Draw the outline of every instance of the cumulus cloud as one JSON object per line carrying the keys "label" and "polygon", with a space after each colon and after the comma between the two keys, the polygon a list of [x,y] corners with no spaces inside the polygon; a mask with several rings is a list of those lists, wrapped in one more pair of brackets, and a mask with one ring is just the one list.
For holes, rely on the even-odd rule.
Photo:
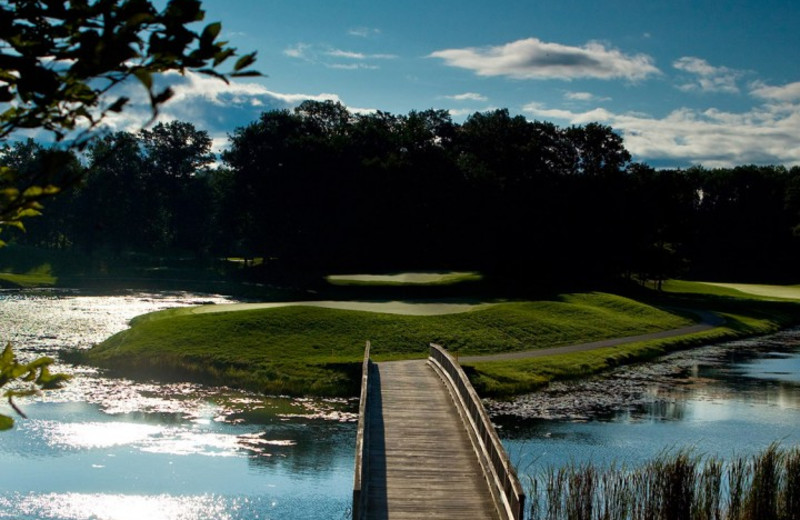
{"label": "cumulus cloud", "polygon": [[774,87],[761,82],[757,82],[751,85],[750,93],[754,96],[763,99],[772,101],[785,102],[800,101],[800,82],[795,82],[782,86]]}
{"label": "cumulus cloud", "polygon": [[800,104],[764,104],[740,113],[715,109],[697,110],[682,107],[661,118],[639,113],[617,113],[601,108],[581,112],[550,108],[538,103],[531,103],[524,108],[525,112],[536,117],[562,120],[572,124],[584,124],[596,121],[611,126],[623,135],[627,149],[639,160],[675,166],[701,164],[707,167],[727,167],[749,163],[769,164],[800,165],[800,143],[796,137],[800,132]]}
{"label": "cumulus cloud", "polygon": [[[217,146],[225,141],[225,136],[236,128],[256,120],[262,112],[277,109],[290,109],[306,100],[343,102],[338,95],[331,93],[283,93],[270,90],[258,83],[234,81],[227,84],[220,80],[188,71],[184,76],[177,73],[166,73],[160,79],[160,87],[170,86],[176,94],[160,109],[158,121],[182,120],[192,122],[200,129],[208,131]],[[149,121],[151,115],[145,91],[140,85],[132,83],[123,87],[124,92],[118,92],[132,98],[129,106],[121,113],[112,115],[104,122],[108,130],[136,131]],[[347,107],[352,111],[359,113],[371,112],[371,109]]]}
{"label": "cumulus cloud", "polygon": [[456,101],[478,101],[480,102],[489,100],[488,98],[482,94],[471,92],[459,94],[456,95],[444,96],[444,98]]}
{"label": "cumulus cloud", "polygon": [[710,65],[707,61],[700,58],[692,57],[683,57],[673,62],[673,68],[693,75],[693,78],[679,85],[678,88],[684,91],[692,91],[738,93],[740,90],[737,84],[738,79],[745,73],[725,67],[719,67]]}
{"label": "cumulus cloud", "polygon": [[439,50],[428,56],[443,59],[447,65],[471,70],[481,76],[504,76],[516,79],[556,79],[569,80],[581,78],[641,80],[660,73],[653,63],[653,58],[644,54],[629,55],[598,42],[590,42],[580,47],[544,42],[535,38],[529,38],[497,46]]}

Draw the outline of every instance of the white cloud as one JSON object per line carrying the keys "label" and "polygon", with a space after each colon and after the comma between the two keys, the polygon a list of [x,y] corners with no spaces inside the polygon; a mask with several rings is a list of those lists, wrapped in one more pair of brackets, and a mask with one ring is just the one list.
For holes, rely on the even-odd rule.
{"label": "white cloud", "polygon": [[387,54],[366,54],[358,52],[347,51],[338,49],[332,49],[325,52],[326,55],[332,57],[350,59],[358,60],[379,59],[396,59],[397,55]]}
{"label": "white cloud", "polygon": [[308,59],[308,53],[311,49],[311,45],[303,43],[299,43],[287,48],[282,52],[287,56],[298,59]]}
{"label": "white cloud", "polygon": [[324,65],[328,68],[343,70],[376,70],[380,68],[375,65],[370,65],[362,63],[349,63],[345,64],[337,63],[332,64],[328,64]]}
{"label": "white cloud", "polygon": [[361,60],[366,59],[366,55],[362,53],[352,52],[335,49],[327,52],[326,53],[328,56],[344,58]]}
{"label": "white cloud", "polygon": [[368,38],[372,36],[376,36],[382,32],[376,28],[360,27],[356,27],[348,30],[348,34],[352,36],[363,38]]}
{"label": "white cloud", "polygon": [[[225,141],[225,136],[236,128],[254,122],[263,111],[295,107],[306,100],[344,102],[336,93],[283,93],[270,90],[258,83],[233,81],[226,85],[222,80],[190,72],[182,76],[177,73],[166,73],[160,79],[160,88],[169,85],[175,92],[172,98],[162,106],[157,121],[165,122],[173,120],[190,121],[200,129],[208,131],[216,146]],[[131,97],[130,105],[121,113],[112,115],[105,120],[105,126],[110,130],[136,131],[149,121],[151,114],[144,89],[135,82],[124,87],[124,92],[117,92]],[[372,109],[347,107],[354,113],[370,113]]]}
{"label": "white cloud", "polygon": [[749,163],[768,164],[800,165],[800,143],[796,137],[800,132],[800,104],[765,104],[740,113],[722,111],[713,108],[701,111],[685,108],[680,108],[661,118],[639,113],[617,113],[601,108],[580,112],[550,108],[538,103],[532,103],[523,108],[525,112],[536,117],[562,120],[572,124],[584,124],[595,121],[609,125],[623,135],[627,149],[640,160],[677,165],[702,164],[708,167],[727,167]]}
{"label": "white cloud", "polygon": [[777,87],[766,85],[765,83],[757,82],[751,85],[750,93],[754,96],[766,100],[786,102],[796,101],[800,101],[800,81]]}
{"label": "white cloud", "polygon": [[474,109],[465,108],[453,109],[449,109],[448,112],[454,119],[458,119],[465,118],[472,115],[476,113],[492,112],[499,109],[495,106],[487,106],[478,110]]}
{"label": "white cloud", "polygon": [[444,98],[449,99],[456,101],[478,101],[480,102],[489,100],[488,98],[482,94],[471,92],[461,94],[448,96],[444,96]]}
{"label": "white cloud", "polygon": [[[359,52],[333,48],[322,45],[315,45],[304,43],[300,43],[283,50],[284,55],[296,59],[323,66],[328,68],[346,70],[374,70],[380,68],[376,65],[353,65],[353,61],[359,62],[381,60],[389,60],[398,58],[397,55],[384,53],[370,54]],[[345,60],[344,64],[341,60]]]}
{"label": "white cloud", "polygon": [[700,58],[692,57],[683,57],[673,62],[673,67],[677,69],[695,75],[693,79],[678,86],[678,88],[684,91],[692,91],[738,93],[740,91],[736,81],[745,73],[725,67],[718,67],[710,65],[707,61]]}
{"label": "white cloud", "polygon": [[607,47],[599,42],[590,42],[580,47],[544,42],[534,37],[498,46],[440,50],[428,56],[443,59],[447,65],[471,70],[481,76],[505,76],[517,79],[555,79],[570,80],[580,78],[612,79],[619,78],[635,81],[644,79],[650,76],[660,74],[651,57],[643,54],[627,55],[616,49]]}
{"label": "white cloud", "polygon": [[564,98],[570,101],[589,102],[605,101],[609,101],[611,99],[607,97],[599,97],[591,93],[587,92],[568,92],[570,91],[564,93]]}

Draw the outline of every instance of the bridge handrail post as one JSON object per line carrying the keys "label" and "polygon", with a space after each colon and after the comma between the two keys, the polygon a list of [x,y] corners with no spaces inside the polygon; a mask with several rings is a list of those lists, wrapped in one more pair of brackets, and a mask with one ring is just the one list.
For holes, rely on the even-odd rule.
{"label": "bridge handrail post", "polygon": [[475,434],[482,442],[485,448],[487,458],[495,477],[499,493],[503,496],[508,510],[505,515],[511,520],[522,520],[525,501],[525,495],[516,473],[479,397],[465,373],[454,357],[441,346],[434,344],[430,344],[430,358],[448,375],[464,404],[464,408],[471,418],[471,423],[476,430]]}
{"label": "bridge handrail post", "polygon": [[369,397],[368,393],[370,364],[370,342],[367,340],[362,367],[361,388],[359,402],[359,413],[356,442],[355,464],[352,509],[352,520],[361,520],[366,512],[366,503],[368,495],[368,482],[369,460],[368,453],[369,439],[368,418],[369,408],[367,404]]}

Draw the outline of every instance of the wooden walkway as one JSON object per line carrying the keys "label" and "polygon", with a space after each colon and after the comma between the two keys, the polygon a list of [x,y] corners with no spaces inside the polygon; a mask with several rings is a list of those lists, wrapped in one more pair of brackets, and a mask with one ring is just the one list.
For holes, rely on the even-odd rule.
{"label": "wooden walkway", "polygon": [[486,520],[499,518],[485,477],[464,424],[443,381],[425,360],[376,363],[370,377],[370,408],[369,419],[365,427],[369,429],[367,446],[369,473],[367,479],[366,519]]}

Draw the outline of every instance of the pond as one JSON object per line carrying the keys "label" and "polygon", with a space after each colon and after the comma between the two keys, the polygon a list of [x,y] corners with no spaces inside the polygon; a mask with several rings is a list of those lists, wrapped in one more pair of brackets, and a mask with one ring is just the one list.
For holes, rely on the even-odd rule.
{"label": "pond", "polygon": [[[90,367],[59,364],[55,369],[73,374],[74,379],[63,389],[18,402],[30,419],[18,421],[14,430],[0,434],[0,518],[77,520],[82,519],[121,520],[146,518],[160,520],[308,518],[346,518],[350,507],[355,431],[354,403],[340,400],[322,401],[265,397],[231,390],[184,383],[161,384],[110,378]],[[123,328],[131,317],[145,312],[181,305],[228,302],[226,298],[208,295],[135,293],[100,297],[57,292],[34,293],[0,292],[0,320],[3,339],[12,341],[21,359],[42,355],[56,356],[62,348],[86,348]]]}
{"label": "pond", "polygon": [[[178,382],[137,382],[109,377],[93,368],[59,363],[56,369],[73,373],[74,379],[63,389],[19,402],[30,419],[18,421],[13,431],[0,433],[0,518],[72,520],[340,519],[349,518],[355,435],[354,401],[271,398],[232,390]],[[800,443],[800,330],[791,330],[773,336],[674,354],[658,362],[619,370],[610,375],[579,383],[553,385],[551,390],[506,403],[494,403],[492,407],[504,444],[523,475],[571,461],[640,463],[670,449],[693,447],[700,453],[727,456],[757,452],[776,440],[786,445]],[[231,302],[223,296],[182,293],[132,293],[92,297],[66,291],[26,292],[0,291],[0,338],[12,341],[21,357],[57,356],[64,348],[86,348],[127,326],[128,319],[142,313],[175,306]]]}
{"label": "pond", "polygon": [[555,385],[547,392],[520,398],[511,403],[493,403],[493,410],[510,456],[518,466],[522,475],[535,473],[549,466],[590,461],[598,465],[619,464],[636,465],[654,458],[663,452],[689,448],[699,455],[711,455],[727,458],[759,452],[775,441],[786,447],[800,444],[800,328],[765,337],[727,343],[668,355],[657,362],[620,369],[608,375],[581,382]]}

